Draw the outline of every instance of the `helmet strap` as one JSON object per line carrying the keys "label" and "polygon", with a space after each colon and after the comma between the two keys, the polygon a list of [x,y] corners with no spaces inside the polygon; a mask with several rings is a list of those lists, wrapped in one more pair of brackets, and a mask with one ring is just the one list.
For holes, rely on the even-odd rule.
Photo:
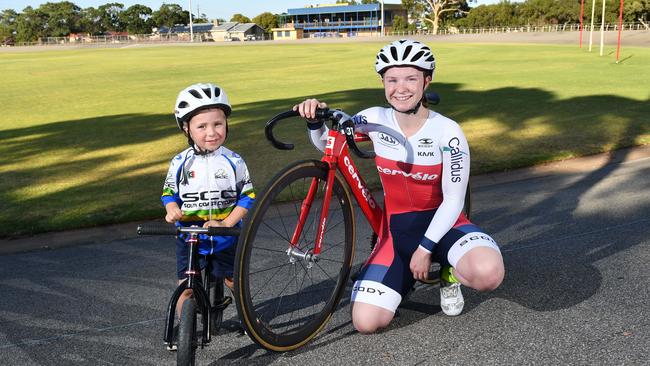
{"label": "helmet strap", "polygon": [[207,150],[203,150],[201,149],[197,146],[196,145],[191,136],[189,133],[187,133],[188,143],[193,150],[195,154],[200,156],[202,155],[206,155],[212,152],[212,151]]}
{"label": "helmet strap", "polygon": [[401,113],[407,114],[414,115],[418,112],[420,107],[425,99],[423,94],[423,96],[419,102],[412,108],[405,111],[400,110],[396,108],[389,102],[390,107],[394,110]]}

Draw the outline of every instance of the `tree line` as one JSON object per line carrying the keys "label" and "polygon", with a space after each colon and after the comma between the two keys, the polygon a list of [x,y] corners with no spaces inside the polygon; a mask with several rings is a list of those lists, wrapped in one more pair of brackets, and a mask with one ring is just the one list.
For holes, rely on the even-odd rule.
{"label": "tree line", "polygon": [[[138,4],[126,8],[120,3],[109,3],[96,7],[82,8],[69,1],[55,2],[50,2],[43,4],[36,8],[29,6],[24,9],[20,13],[12,9],[5,9],[0,12],[0,39],[4,44],[9,40],[16,42],[32,42],[49,37],[63,37],[73,34],[101,35],[114,33],[145,34],[151,34],[154,28],[166,27],[170,28],[176,25],[188,25],[190,14],[179,5],[165,3],[157,10]],[[277,16],[268,12],[264,12],[251,20],[268,30],[278,26]],[[205,14],[192,14],[194,23],[205,23],[209,22]],[[247,23],[252,21],[241,14],[235,14],[231,21]],[[226,22],[222,18],[217,21]]]}
{"label": "tree line", "polygon": [[[518,2],[503,0],[496,4],[469,7],[477,4],[477,0],[402,0],[402,6],[408,10],[410,19],[418,19],[424,27],[431,28],[436,34],[438,27],[454,27],[477,28],[513,26],[534,26],[566,24],[576,24],[580,22],[580,16],[581,0],[527,0]],[[639,22],[647,24],[650,11],[650,0],[625,0],[624,5],[623,22]],[[606,9],[605,14],[605,22],[610,23],[618,22],[620,0],[605,0]],[[593,0],[584,0],[584,22],[590,22]],[[596,23],[600,23],[602,8],[602,0],[596,0],[595,15],[598,19]],[[398,26],[411,29],[416,26],[402,21]]]}
{"label": "tree line", "polygon": [[[557,25],[568,24],[576,24],[580,22],[580,16],[581,0],[528,0],[521,2],[502,1],[498,4],[477,6],[463,16],[455,19],[448,19],[448,23],[460,27],[527,26]],[[650,12],[650,0],[625,0],[623,14],[623,21],[627,23],[640,22],[647,24],[648,16]],[[620,0],[605,0],[605,23],[618,23]],[[584,0],[584,13],[583,22],[591,22],[592,0]],[[602,0],[596,0],[594,24],[600,24],[602,11]]]}
{"label": "tree line", "polygon": [[[131,34],[150,34],[154,28],[171,27],[178,24],[188,25],[190,13],[177,4],[164,4],[157,10],[138,4],[126,8],[120,3],[109,3],[96,7],[81,8],[70,1],[44,3],[35,9],[29,6],[19,12],[12,9],[4,9],[0,14],[0,38],[5,44],[8,39],[18,42],[33,42],[46,37],[64,37],[72,33],[95,35],[124,32]],[[402,5],[408,11],[410,22],[400,17],[393,19],[393,30],[413,30],[419,27],[431,28],[435,34],[439,27],[482,27],[539,25],[579,23],[581,0],[526,0],[522,2],[515,2],[504,0],[497,4],[476,6],[476,0],[402,0]],[[624,22],[640,22],[647,24],[650,11],[650,0],[625,0]],[[267,11],[251,19],[241,14],[235,14],[230,20],[242,23],[254,22],[268,32],[279,24],[279,16]],[[606,12],[605,17],[607,22],[616,22],[618,18],[619,0],[606,0]],[[192,14],[195,23],[204,23],[209,21],[205,14]],[[337,3],[361,4],[376,3],[376,0],[347,1],[337,0]],[[585,0],[585,19],[589,19],[593,0]],[[596,0],[596,16],[600,17],[602,6],[602,0]]]}

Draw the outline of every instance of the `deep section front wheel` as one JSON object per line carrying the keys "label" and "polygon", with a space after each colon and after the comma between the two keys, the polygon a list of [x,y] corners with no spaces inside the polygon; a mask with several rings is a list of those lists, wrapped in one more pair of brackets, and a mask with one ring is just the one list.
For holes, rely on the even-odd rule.
{"label": "deep section front wheel", "polygon": [[[238,246],[235,264],[235,283],[237,306],[244,327],[253,340],[266,349],[283,352],[298,348],[314,337],[326,324],[335,310],[345,289],[353,259],[354,243],[354,214],[350,194],[339,174],[335,176],[320,256],[312,257],[322,207],[328,169],[327,165],[319,161],[302,161],[289,166],[275,176],[257,200],[249,215]],[[298,242],[292,247],[290,242],[302,211],[308,212]],[[316,193],[310,207],[305,199],[311,185],[316,184]]]}
{"label": "deep section front wheel", "polygon": [[188,365],[192,366],[195,365],[195,351],[197,347],[197,335],[196,331],[197,317],[197,306],[196,302],[193,298],[189,298],[183,303],[178,327],[177,352],[177,365]]}

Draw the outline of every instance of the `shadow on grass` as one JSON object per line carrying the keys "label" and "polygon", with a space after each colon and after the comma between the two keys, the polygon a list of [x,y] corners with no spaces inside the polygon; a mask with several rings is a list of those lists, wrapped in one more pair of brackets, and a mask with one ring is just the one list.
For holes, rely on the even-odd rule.
{"label": "shadow on grass", "polygon": [[[0,131],[0,153],[7,164],[15,164],[13,169],[0,172],[0,237],[12,236],[152,218],[163,214],[158,199],[167,164],[173,155],[142,145],[178,136],[178,152],[184,147],[184,138],[180,135],[170,114],[147,115],[129,114],[54,123]],[[617,96],[602,95],[561,99],[542,89],[509,87],[484,91],[467,91],[457,84],[434,83],[433,88],[442,96],[442,103],[433,109],[460,122],[469,138],[473,157],[473,174],[510,169],[573,156],[590,154],[631,145],[641,136],[647,137],[650,132],[650,103]],[[268,100],[235,106],[231,121],[231,133],[225,145],[244,156],[258,191],[282,167],[292,160],[320,157],[308,141],[304,121],[287,121],[275,129],[279,137],[295,143],[296,149],[290,152],[276,150],[265,140],[263,129],[266,120],[310,96],[329,102],[330,106],[352,112],[383,102],[383,89],[359,89],[287,99]],[[98,178],[43,194],[25,194],[25,187],[82,176]],[[362,161],[360,166],[370,185],[378,187],[379,183],[370,161]],[[108,174],[98,174],[108,163],[123,161]],[[101,152],[100,156],[86,157],[84,153]],[[481,119],[494,120],[492,124],[482,124]],[[124,147],[129,147],[130,154],[124,153]],[[160,171],[150,172],[160,165]]]}

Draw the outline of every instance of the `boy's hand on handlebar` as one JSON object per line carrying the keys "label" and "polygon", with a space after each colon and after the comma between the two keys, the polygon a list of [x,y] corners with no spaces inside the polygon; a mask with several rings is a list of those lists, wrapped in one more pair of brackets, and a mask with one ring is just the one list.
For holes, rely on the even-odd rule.
{"label": "boy's hand on handlebar", "polygon": [[165,221],[168,223],[174,223],[179,220],[183,217],[182,211],[181,210],[176,203],[170,203],[165,206],[166,212]]}
{"label": "boy's hand on handlebar", "polygon": [[293,107],[293,111],[299,112],[300,116],[309,120],[315,120],[316,116],[316,109],[319,108],[324,109],[322,108],[327,108],[327,103],[321,102],[316,99],[308,99],[298,104]]}
{"label": "boy's hand on handlebar", "polygon": [[225,223],[224,221],[210,220],[208,221],[207,221],[203,224],[203,228],[214,227],[228,227]]}

